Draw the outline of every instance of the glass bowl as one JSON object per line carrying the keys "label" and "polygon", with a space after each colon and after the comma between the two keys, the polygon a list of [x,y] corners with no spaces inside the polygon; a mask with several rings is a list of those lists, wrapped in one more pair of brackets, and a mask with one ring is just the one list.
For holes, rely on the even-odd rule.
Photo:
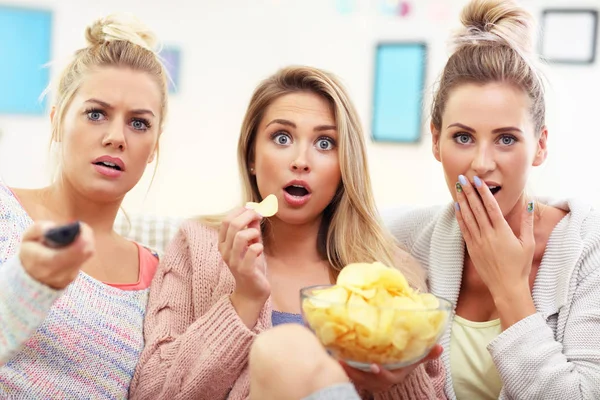
{"label": "glass bowl", "polygon": [[449,321],[452,304],[448,300],[429,294],[413,294],[412,297],[421,296],[422,301],[416,303],[408,297],[398,296],[392,301],[389,297],[383,302],[372,292],[361,291],[350,293],[346,301],[330,300],[339,296],[320,297],[324,290],[334,291],[340,289],[334,285],[321,285],[303,288],[300,293],[303,321],[332,356],[359,370],[369,371],[372,363],[391,370],[411,365],[426,357],[444,332]]}

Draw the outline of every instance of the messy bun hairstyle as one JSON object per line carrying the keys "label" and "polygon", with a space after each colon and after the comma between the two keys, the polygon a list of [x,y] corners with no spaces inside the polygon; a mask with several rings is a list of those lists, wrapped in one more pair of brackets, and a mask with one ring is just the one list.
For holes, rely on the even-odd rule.
{"label": "messy bun hairstyle", "polygon": [[59,76],[54,99],[55,114],[52,123],[52,142],[62,142],[62,122],[65,114],[74,96],[88,72],[96,68],[107,67],[122,67],[148,73],[156,81],[161,93],[160,132],[166,117],[168,98],[167,73],[155,50],[157,42],[155,36],[147,27],[134,17],[126,14],[114,14],[98,19],[86,28],[85,35],[88,46],[76,51],[72,59]]}
{"label": "messy bun hairstyle", "polygon": [[507,82],[523,90],[531,98],[531,113],[537,135],[545,124],[545,105],[543,84],[536,66],[534,50],[535,28],[533,17],[513,0],[471,0],[464,8],[461,15],[462,28],[453,37],[454,52],[449,59],[443,71],[437,91],[434,96],[432,110],[432,124],[437,132],[441,131],[443,113],[451,90],[457,86],[466,83],[486,84],[492,82]]}

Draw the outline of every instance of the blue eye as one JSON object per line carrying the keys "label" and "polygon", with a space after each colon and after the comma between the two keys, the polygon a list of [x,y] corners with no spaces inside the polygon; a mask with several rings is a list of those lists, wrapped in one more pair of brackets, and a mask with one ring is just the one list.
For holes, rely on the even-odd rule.
{"label": "blue eye", "polygon": [[317,142],[317,146],[319,150],[331,150],[334,146],[332,139],[328,138],[319,138]]}
{"label": "blue eye", "polygon": [[286,134],[282,133],[278,133],[274,135],[273,138],[276,143],[280,145],[287,145],[289,144],[291,140],[289,136]]}
{"label": "blue eye", "polygon": [[502,145],[509,146],[513,145],[516,141],[516,140],[514,137],[505,135],[500,138],[500,141]]}
{"label": "blue eye", "polygon": [[87,117],[89,120],[94,121],[99,121],[103,119],[103,117],[105,117],[104,113],[100,110],[92,109],[93,110],[88,110],[86,111]]}
{"label": "blue eye", "polygon": [[468,134],[462,133],[458,133],[453,136],[453,137],[456,143],[457,142],[459,144],[469,144],[471,141],[471,136]]}
{"label": "blue eye", "polygon": [[148,130],[151,126],[149,122],[149,121],[144,120],[140,119],[134,119],[131,124],[133,128],[137,130],[144,131]]}

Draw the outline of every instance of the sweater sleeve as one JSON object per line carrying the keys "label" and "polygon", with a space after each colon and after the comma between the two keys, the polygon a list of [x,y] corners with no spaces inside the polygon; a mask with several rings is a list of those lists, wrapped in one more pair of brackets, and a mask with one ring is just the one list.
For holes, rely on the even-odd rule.
{"label": "sweater sleeve", "polygon": [[504,384],[504,390],[508,398],[540,399],[544,398],[579,399],[600,399],[600,267],[600,253],[597,248],[584,259],[582,270],[593,270],[580,279],[575,290],[566,325],[563,339],[559,342],[540,313],[533,314],[510,327],[489,344],[488,348]]}
{"label": "sweater sleeve", "polygon": [[26,273],[21,264],[18,256],[14,256],[0,267],[0,365],[6,364],[19,350],[22,346],[35,332],[43,322],[54,302],[62,294],[63,290],[55,290],[33,279]]}
{"label": "sweater sleeve", "polygon": [[[232,305],[228,293],[218,296],[212,295],[219,282],[221,259],[213,239],[206,234],[194,236],[194,231],[198,232],[197,223],[185,223],[170,245],[160,264],[151,288],[145,326],[145,345],[130,390],[130,399],[178,399],[201,398],[218,400],[227,398],[229,392],[241,375],[247,363],[250,347],[255,337],[264,327],[259,324],[252,330],[248,329],[241,320]],[[194,310],[194,296],[200,296],[200,310]],[[209,230],[201,227],[203,233]]]}

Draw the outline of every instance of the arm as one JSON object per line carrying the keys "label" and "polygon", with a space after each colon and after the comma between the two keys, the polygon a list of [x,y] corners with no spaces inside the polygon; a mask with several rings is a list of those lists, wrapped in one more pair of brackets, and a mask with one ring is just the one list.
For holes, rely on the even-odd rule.
{"label": "arm", "polygon": [[0,271],[0,365],[6,364],[19,350],[22,346],[35,332],[43,322],[55,300],[62,294],[63,290],[55,290],[33,279],[27,274],[22,266],[18,256],[14,256],[1,266]]}
{"label": "arm", "polygon": [[[135,399],[177,399],[190,398],[225,399],[247,363],[250,346],[261,327],[260,322],[252,331],[246,327],[232,306],[229,294],[225,293],[212,302],[214,290],[218,283],[221,264],[221,258],[212,239],[207,237],[206,228],[202,228],[203,235],[193,236],[193,226],[185,224],[175,237],[160,265],[152,285],[145,325],[146,346],[142,353],[131,387],[130,398]],[[201,254],[197,257],[193,257],[199,246]],[[200,304],[200,310],[194,310],[195,305]],[[194,294],[201,297],[195,301]]]}
{"label": "arm", "polygon": [[[600,268],[596,268],[578,282],[570,309],[562,342],[555,340],[553,330],[549,327],[541,314],[536,313],[511,326],[490,344],[488,348],[504,384],[504,389],[509,398],[521,398],[534,399],[552,397],[570,399],[591,399],[600,398],[600,310]],[[597,265],[600,258],[600,252],[596,252],[595,256],[587,262]]]}

